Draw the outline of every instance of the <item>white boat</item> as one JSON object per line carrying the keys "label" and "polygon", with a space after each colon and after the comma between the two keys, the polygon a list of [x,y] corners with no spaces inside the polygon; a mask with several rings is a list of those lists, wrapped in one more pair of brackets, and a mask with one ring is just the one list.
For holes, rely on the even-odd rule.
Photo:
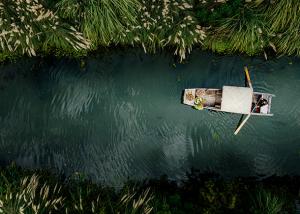
{"label": "white boat", "polygon": [[201,98],[204,101],[200,104],[203,105],[203,109],[206,109],[216,111],[220,111],[232,113],[243,114],[247,114],[263,116],[274,116],[271,112],[271,107],[272,99],[275,95],[267,93],[258,92],[254,92],[250,87],[222,86],[224,87],[222,89],[200,88],[193,88],[184,90],[183,99],[183,104],[185,104],[197,108],[197,105],[195,101],[197,98]]}
{"label": "white boat", "polygon": [[236,135],[249,118],[251,115],[264,116],[274,116],[271,112],[272,97],[276,96],[273,94],[258,92],[254,92],[247,67],[245,67],[245,72],[247,80],[248,87],[225,86],[221,89],[207,88],[195,88],[185,89],[183,95],[183,104],[191,106],[199,110],[206,109],[214,111],[218,111],[248,115],[246,119],[239,125],[235,132]]}

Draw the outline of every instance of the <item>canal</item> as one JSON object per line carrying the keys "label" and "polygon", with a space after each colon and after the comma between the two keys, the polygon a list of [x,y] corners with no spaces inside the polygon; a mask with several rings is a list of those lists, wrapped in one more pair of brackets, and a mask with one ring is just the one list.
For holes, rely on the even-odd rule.
{"label": "canal", "polygon": [[[84,173],[94,180],[111,185],[119,185],[129,179],[156,178],[166,173],[171,179],[182,179],[191,167],[220,174],[225,177],[244,176],[264,177],[274,175],[300,175],[300,59],[284,57],[267,61],[261,58],[253,58],[238,56],[220,56],[205,52],[195,51],[184,64],[175,63],[171,54],[161,53],[151,57],[135,50],[109,52],[89,57],[83,61],[67,59],[43,58],[21,59],[16,62],[0,66],[0,163],[4,165],[13,161],[24,167],[35,168],[46,168],[69,175],[78,172]],[[276,95],[272,102],[273,117],[251,117],[237,136],[232,135],[239,120],[239,115],[219,112],[197,111],[181,103],[182,90],[186,88],[203,87],[220,88],[224,85],[244,86],[243,65],[248,65],[253,85],[255,91],[272,93]]]}

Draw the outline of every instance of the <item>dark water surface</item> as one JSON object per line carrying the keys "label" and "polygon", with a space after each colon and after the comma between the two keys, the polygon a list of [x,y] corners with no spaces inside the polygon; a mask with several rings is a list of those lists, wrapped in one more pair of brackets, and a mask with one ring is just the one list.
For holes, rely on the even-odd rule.
{"label": "dark water surface", "polygon": [[[48,59],[23,59],[16,63],[0,67],[0,160],[3,164],[15,160],[19,165],[32,168],[44,167],[54,169],[69,174],[79,171],[85,173],[94,179],[112,185],[118,185],[129,178],[138,179],[154,177],[166,174],[175,179],[184,178],[186,171],[193,167],[203,170],[212,170],[226,177],[237,176],[262,176],[294,174],[300,174],[300,59],[284,58],[272,60],[266,62],[262,59],[233,56],[223,57],[201,52],[195,52],[186,64],[177,64],[174,68],[172,56],[165,54],[149,56],[131,51],[125,52],[117,52],[104,56],[91,57],[87,59],[85,68],[81,68],[80,63],[74,60]],[[240,116],[233,114],[194,110],[187,106],[181,104],[181,96],[183,88],[204,87],[220,88],[224,85],[232,85],[243,86],[244,82],[243,64],[249,65],[255,91],[267,92],[277,94],[272,103],[273,117],[251,117],[238,136],[232,135]]]}

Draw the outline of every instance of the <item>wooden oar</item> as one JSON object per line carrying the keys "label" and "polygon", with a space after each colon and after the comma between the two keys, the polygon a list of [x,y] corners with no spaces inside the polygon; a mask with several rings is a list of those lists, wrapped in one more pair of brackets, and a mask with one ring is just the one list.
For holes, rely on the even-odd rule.
{"label": "wooden oar", "polygon": [[247,66],[244,66],[244,69],[248,83],[249,87],[252,88],[253,88],[252,85],[249,73]]}
{"label": "wooden oar", "polygon": [[248,119],[250,118],[251,114],[248,114],[247,116],[236,130],[234,133],[234,135],[237,135]]}
{"label": "wooden oar", "polygon": [[256,108],[258,104],[262,98],[263,97],[261,97],[256,104],[249,114],[247,116],[245,119],[236,130],[234,133],[234,135],[237,135],[248,119],[250,118],[251,114]]}
{"label": "wooden oar", "polygon": [[[253,112],[253,110],[257,107],[257,103],[255,106],[256,107],[254,107],[243,121],[236,130],[235,129],[234,135],[237,135],[241,129],[250,117],[252,112]],[[249,87],[253,90],[253,89],[249,73],[247,66],[244,66],[244,70],[246,75],[246,78],[248,82]]]}

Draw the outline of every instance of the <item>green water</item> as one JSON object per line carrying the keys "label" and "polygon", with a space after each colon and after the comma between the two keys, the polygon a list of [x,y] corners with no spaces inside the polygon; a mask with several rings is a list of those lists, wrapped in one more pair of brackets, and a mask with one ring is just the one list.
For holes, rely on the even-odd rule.
{"label": "green water", "polygon": [[[118,185],[130,178],[135,179],[151,178],[166,174],[173,179],[184,178],[186,172],[192,167],[205,171],[213,171],[226,177],[239,176],[254,176],[261,177],[275,175],[300,174],[300,60],[293,58],[283,58],[266,61],[260,58],[249,58],[237,56],[217,56],[208,53],[198,52],[193,53],[186,64],[175,64],[171,55],[162,53],[155,56],[149,56],[141,53],[117,51],[113,53],[91,57],[85,60],[85,67],[81,67],[82,63],[67,59],[23,59],[13,64],[0,66],[0,162],[4,164],[14,161],[21,166],[33,168],[49,168],[69,175],[77,171],[82,172],[97,181],[112,185]],[[272,103],[273,117],[251,117],[238,136],[232,135],[240,116],[233,114],[194,110],[187,106],[181,104],[181,96],[183,88],[204,87],[220,88],[224,85],[244,86],[243,65],[249,66],[255,91],[272,93],[276,95]]]}

